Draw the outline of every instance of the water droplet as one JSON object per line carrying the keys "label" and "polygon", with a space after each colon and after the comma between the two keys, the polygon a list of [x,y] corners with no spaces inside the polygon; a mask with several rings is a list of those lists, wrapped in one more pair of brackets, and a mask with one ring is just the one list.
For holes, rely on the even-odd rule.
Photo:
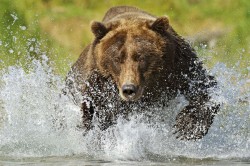
{"label": "water droplet", "polygon": [[29,51],[34,51],[34,47],[30,47]]}
{"label": "water droplet", "polygon": [[25,26],[19,26],[21,30],[26,30],[28,28]]}
{"label": "water droplet", "polygon": [[14,51],[15,50],[11,49],[10,48],[9,53],[13,54],[11,53],[14,53]]}
{"label": "water droplet", "polygon": [[13,41],[16,42],[17,38],[16,36],[13,36]]}
{"label": "water droplet", "polygon": [[14,20],[17,20],[18,18],[16,15],[12,14],[11,15]]}
{"label": "water droplet", "polygon": [[113,108],[113,106],[110,102],[108,105],[109,108]]}
{"label": "water droplet", "polygon": [[14,14],[10,14],[14,20],[12,24],[13,26],[16,21],[17,19],[18,21],[18,17]]}

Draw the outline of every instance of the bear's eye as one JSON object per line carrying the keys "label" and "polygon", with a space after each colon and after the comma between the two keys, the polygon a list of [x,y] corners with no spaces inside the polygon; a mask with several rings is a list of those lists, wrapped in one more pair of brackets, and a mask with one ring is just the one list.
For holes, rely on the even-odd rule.
{"label": "bear's eye", "polygon": [[120,63],[121,61],[119,57],[114,57],[113,61],[116,63]]}
{"label": "bear's eye", "polygon": [[144,63],[145,62],[145,58],[146,57],[142,56],[138,58],[138,62],[140,63]]}
{"label": "bear's eye", "polygon": [[138,58],[138,62],[141,69],[144,69],[146,66],[146,58],[143,56],[142,56]]}

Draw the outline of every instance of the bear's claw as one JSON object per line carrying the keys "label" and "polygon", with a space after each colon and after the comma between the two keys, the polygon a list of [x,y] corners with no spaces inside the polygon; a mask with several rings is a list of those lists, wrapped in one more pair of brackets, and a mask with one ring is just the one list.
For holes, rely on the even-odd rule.
{"label": "bear's claw", "polygon": [[217,105],[213,107],[197,106],[189,106],[185,107],[177,116],[176,119],[176,123],[174,126],[174,130],[175,128],[174,134],[176,134],[176,138],[178,139],[185,140],[196,140],[200,139],[207,134],[208,130],[211,125],[212,124],[215,113],[219,109],[219,105]]}

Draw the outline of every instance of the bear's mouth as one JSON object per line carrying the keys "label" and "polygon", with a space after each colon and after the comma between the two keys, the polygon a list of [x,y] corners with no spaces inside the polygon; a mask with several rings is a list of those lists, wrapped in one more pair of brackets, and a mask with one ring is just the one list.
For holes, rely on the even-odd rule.
{"label": "bear's mouth", "polygon": [[124,85],[120,88],[119,89],[119,93],[121,98],[126,101],[135,101],[141,98],[141,97],[143,93],[143,89],[145,89],[140,86],[136,86],[132,84],[126,84]]}

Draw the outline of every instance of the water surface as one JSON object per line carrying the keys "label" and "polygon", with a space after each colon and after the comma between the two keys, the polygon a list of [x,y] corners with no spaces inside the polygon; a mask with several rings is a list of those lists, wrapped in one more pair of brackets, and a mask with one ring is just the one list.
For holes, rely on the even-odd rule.
{"label": "water surface", "polygon": [[[250,163],[250,81],[249,75],[244,75],[234,69],[226,67],[224,63],[219,62],[210,69],[210,73],[216,76],[218,81],[219,89],[212,91],[212,99],[221,103],[222,107],[208,133],[203,139],[196,141],[183,141],[175,138],[172,128],[176,114],[188,104],[185,99],[181,94],[172,100],[167,107],[162,109],[154,108],[154,114],[152,119],[148,121],[143,114],[134,114],[129,121],[120,118],[115,126],[111,127],[105,131],[100,131],[97,127],[86,134],[77,127],[81,122],[80,108],[69,98],[61,94],[64,84],[64,78],[58,75],[53,72],[53,66],[49,65],[49,60],[45,52],[40,51],[41,55],[40,61],[30,57],[28,66],[23,67],[18,64],[0,70],[0,165],[16,165],[20,164],[41,165],[153,165],[226,165],[224,164],[244,165]],[[35,50],[39,52],[39,46]],[[2,43],[2,47],[7,44]]]}

